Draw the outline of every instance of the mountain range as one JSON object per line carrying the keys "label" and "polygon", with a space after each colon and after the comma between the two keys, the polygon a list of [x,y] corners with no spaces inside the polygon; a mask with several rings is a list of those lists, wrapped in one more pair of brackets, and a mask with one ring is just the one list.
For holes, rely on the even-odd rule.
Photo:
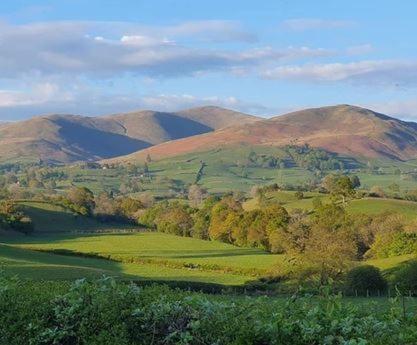
{"label": "mountain range", "polygon": [[236,126],[221,129],[210,133],[194,136],[157,145],[124,157],[119,157],[113,161],[141,161],[149,154],[156,159],[194,152],[200,152],[221,147],[242,145],[271,146],[280,147],[291,144],[298,145],[308,144],[313,147],[321,148],[331,152],[353,157],[374,158],[384,158],[398,160],[405,160],[417,158],[417,124],[412,122],[406,122],[360,107],[348,105],[339,105],[317,108],[307,109],[250,123],[243,123]]}
{"label": "mountain range", "polygon": [[106,159],[111,162],[122,162],[143,161],[148,154],[157,159],[219,148],[246,145],[278,147],[290,144],[301,145],[305,144],[348,156],[371,158],[385,158],[397,160],[405,160],[417,158],[417,124],[399,120],[371,110],[351,105],[337,105],[326,107],[307,109],[265,119],[213,106],[194,108],[177,112],[142,111],[94,117],[70,115],[56,115],[38,116],[26,121],[0,124],[0,161],[31,160],[45,160],[65,163],[77,161],[92,161]]}
{"label": "mountain range", "polygon": [[24,121],[0,124],[0,161],[36,161],[40,160],[65,163],[77,161],[92,161],[124,155],[164,142],[209,132],[222,128],[243,123],[250,123],[256,121],[256,117],[225,109],[209,106],[173,112],[142,111],[94,117],[90,117],[75,115],[52,115],[40,116]]}

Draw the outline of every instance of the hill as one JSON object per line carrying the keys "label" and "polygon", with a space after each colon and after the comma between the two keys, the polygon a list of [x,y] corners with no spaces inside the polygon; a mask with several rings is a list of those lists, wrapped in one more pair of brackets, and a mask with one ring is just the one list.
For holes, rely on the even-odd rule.
{"label": "hill", "polygon": [[151,154],[153,158],[164,158],[188,153],[201,152],[221,147],[245,145],[271,147],[280,147],[290,144],[301,145],[306,144],[339,154],[354,157],[402,160],[417,158],[417,124],[403,121],[363,108],[347,105],[339,105],[319,108],[308,109],[274,117],[270,119],[243,124],[218,130],[217,131],[157,145],[125,157],[120,157],[116,161],[128,161],[143,160],[147,154]]}
{"label": "hill", "polygon": [[93,218],[88,217],[75,214],[69,210],[59,205],[41,201],[22,201],[18,203],[19,209],[29,216],[33,222],[34,226],[34,230],[36,234],[43,233],[69,232],[98,231],[108,231],[113,228],[121,229],[122,225],[109,224],[101,223]]}
{"label": "hill", "polygon": [[91,161],[124,155],[167,141],[204,133],[239,123],[252,122],[258,118],[252,116],[216,107],[201,107],[174,113],[147,111],[142,111],[104,116],[90,117],[71,115],[50,115],[36,117],[26,121],[1,124],[0,129],[0,161],[36,161],[40,159],[55,162]]}

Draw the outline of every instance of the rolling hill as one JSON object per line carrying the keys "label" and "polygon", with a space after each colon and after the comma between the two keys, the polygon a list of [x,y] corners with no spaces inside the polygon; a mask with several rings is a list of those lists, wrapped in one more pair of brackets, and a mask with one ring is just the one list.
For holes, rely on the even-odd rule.
{"label": "rolling hill", "polygon": [[407,160],[417,157],[417,124],[403,121],[366,109],[349,105],[339,105],[319,108],[307,109],[268,119],[221,129],[213,132],[173,141],[157,145],[124,157],[119,157],[114,161],[128,161],[143,160],[148,153],[155,159],[169,157],[196,152],[202,152],[222,147],[230,147],[242,145],[277,147],[293,144],[299,145],[306,144],[350,157],[385,158],[397,160]]}
{"label": "rolling hill", "polygon": [[94,117],[88,117],[73,115],[51,115],[35,117],[26,121],[2,124],[0,128],[0,161],[36,161],[40,159],[56,162],[92,161],[124,155],[167,141],[209,132],[236,124],[257,121],[256,117],[216,107],[203,107],[191,109],[176,113],[148,111],[143,111]]}

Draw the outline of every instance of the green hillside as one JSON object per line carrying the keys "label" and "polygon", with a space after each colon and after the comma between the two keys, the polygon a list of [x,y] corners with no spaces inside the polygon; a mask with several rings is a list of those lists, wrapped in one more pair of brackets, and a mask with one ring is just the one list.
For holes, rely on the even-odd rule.
{"label": "green hillside", "polygon": [[[417,203],[410,201],[393,199],[379,198],[364,198],[362,199],[353,199],[348,202],[346,208],[349,213],[360,213],[374,215],[386,212],[390,212],[402,214],[409,219],[417,218]],[[329,196],[325,194],[310,192],[305,192],[302,200],[298,200],[295,195],[295,192],[289,191],[279,191],[275,192],[270,192],[266,194],[266,198],[267,202],[278,202],[288,210],[300,209],[308,211],[313,210],[313,200],[316,198],[320,199],[324,203],[329,201]],[[250,210],[259,208],[259,203],[257,198],[252,198],[247,201],[243,205],[246,210]]]}
{"label": "green hillside", "polygon": [[69,232],[95,231],[98,230],[107,230],[120,228],[120,225],[103,224],[89,217],[78,215],[59,205],[46,202],[36,201],[23,201],[18,202],[19,208],[27,215],[31,218],[34,224],[36,233],[46,233]]}
{"label": "green hillside", "polygon": [[[6,272],[37,280],[69,280],[83,277],[95,278],[104,274],[121,278],[139,280],[189,281],[221,284],[226,285],[239,285],[269,274],[284,274],[289,268],[285,255],[273,255],[257,249],[241,248],[218,242],[212,242],[158,233],[139,233],[135,234],[83,235],[58,234],[27,237],[0,237],[0,260],[0,264]],[[365,261],[364,263],[378,267],[387,273],[414,257],[412,254],[398,257]],[[83,254],[96,256],[100,258],[82,256]]]}
{"label": "green hillside", "polygon": [[[13,273],[20,273],[25,277],[27,272],[31,278],[39,275],[31,269],[42,271],[39,277],[49,277],[47,272],[56,269],[59,274],[50,274],[49,279],[59,279],[66,278],[71,279],[75,276],[82,277],[85,271],[91,272],[87,276],[103,273],[137,279],[166,280],[179,280],[213,282],[229,285],[241,284],[282,266],[283,257],[269,254],[261,250],[236,247],[218,242],[211,242],[157,233],[139,233],[135,234],[89,235],[47,235],[28,237],[0,237],[0,241],[9,244],[1,248],[8,248],[0,254],[2,264]],[[29,249],[52,251],[65,249],[76,254],[92,254],[107,258],[111,260],[62,255],[33,251]],[[64,268],[62,272],[58,269],[61,264]]]}

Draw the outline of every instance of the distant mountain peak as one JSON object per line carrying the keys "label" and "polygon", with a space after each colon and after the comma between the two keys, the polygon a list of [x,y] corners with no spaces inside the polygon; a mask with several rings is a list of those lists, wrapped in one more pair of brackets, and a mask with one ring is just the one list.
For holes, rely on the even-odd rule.
{"label": "distant mountain peak", "polygon": [[275,146],[279,147],[294,143],[296,141],[298,145],[306,144],[339,154],[357,157],[378,158],[386,158],[404,160],[417,158],[417,124],[402,121],[368,109],[352,105],[342,104],[325,107],[305,109],[274,117],[270,119],[248,122],[206,134],[169,142],[152,147],[126,157],[121,157],[119,161],[130,160],[139,160],[149,153],[155,158],[161,158],[233,145]]}
{"label": "distant mountain peak", "polygon": [[59,162],[71,162],[81,160],[94,160],[113,157],[128,154],[147,147],[167,141],[205,133],[221,128],[255,120],[252,116],[216,107],[210,107],[178,112],[161,112],[149,110],[145,110],[102,116],[90,117],[68,114],[49,114],[41,115],[25,121],[5,124],[0,124],[0,160],[3,161],[38,157]]}

